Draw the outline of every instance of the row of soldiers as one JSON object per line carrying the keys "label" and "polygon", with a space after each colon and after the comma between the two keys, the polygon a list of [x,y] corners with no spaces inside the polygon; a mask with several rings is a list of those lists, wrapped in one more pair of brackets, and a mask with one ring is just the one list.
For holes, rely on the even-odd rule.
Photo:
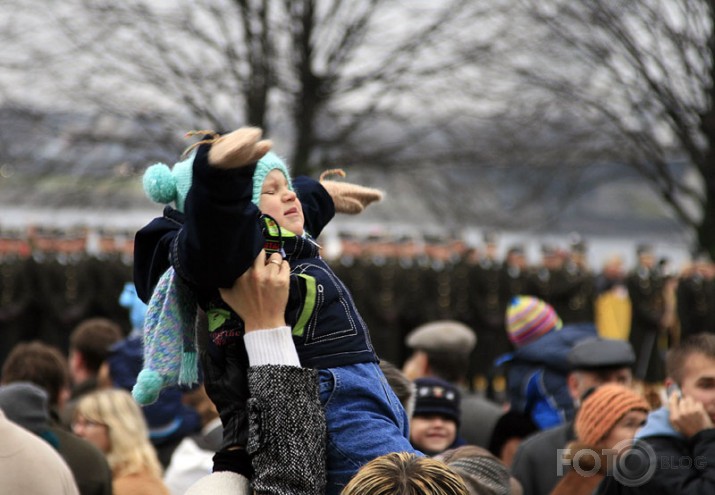
{"label": "row of soldiers", "polygon": [[[486,235],[482,246],[471,248],[462,241],[400,239],[400,243],[382,238],[366,240],[343,236],[338,254],[328,260],[350,289],[371,333],[376,350],[385,359],[401,365],[408,353],[403,343],[405,334],[420,324],[439,319],[457,319],[476,329],[479,342],[473,356],[471,374],[482,384],[496,357],[511,350],[504,326],[505,309],[513,295],[532,294],[550,303],[565,323],[595,322],[604,337],[629,338],[642,353],[640,378],[658,380],[663,350],[683,334],[715,330],[715,271],[711,262],[701,258],[680,274],[671,274],[667,266],[656,261],[651,246],[638,247],[638,264],[627,272],[620,257],[611,258],[597,274],[588,267],[585,243],[575,241],[567,251],[544,245],[540,265],[528,264],[523,246],[512,246],[500,259],[496,236]],[[3,329],[0,344],[0,363],[3,359],[2,350],[11,348],[14,340],[38,337],[65,348],[68,333],[79,320],[92,316],[106,316],[127,323],[126,311],[117,304],[124,284],[131,279],[131,259],[125,246],[132,244],[129,236],[113,251],[106,240],[101,254],[87,254],[87,237],[63,235],[51,242],[44,236],[36,236],[30,251],[15,248],[27,244],[0,242],[0,324]]]}
{"label": "row of soldiers", "polygon": [[470,248],[460,241],[425,243],[406,238],[398,241],[376,238],[367,243],[349,237],[343,240],[341,253],[332,261],[335,269],[353,292],[358,305],[371,330],[373,341],[381,356],[398,364],[407,356],[402,337],[418,324],[437,319],[457,319],[476,329],[479,342],[473,356],[471,372],[479,384],[493,369],[494,358],[513,349],[507,339],[504,320],[507,305],[513,296],[523,294],[539,297],[553,306],[565,324],[593,322],[604,337],[630,339],[640,354],[637,372],[639,378],[648,382],[657,382],[663,378],[663,355],[669,346],[688,334],[703,331],[715,332],[715,267],[706,257],[699,257],[679,273],[674,273],[666,261],[656,259],[652,245],[637,246],[637,262],[630,270],[625,267],[622,255],[610,257],[598,273],[588,266],[586,244],[579,240],[563,250],[549,245],[543,246],[541,264],[529,265],[523,246],[511,246],[502,260],[498,255],[498,246],[494,236],[486,236],[484,244],[478,248]]}
{"label": "row of soldiers", "polygon": [[5,257],[0,260],[0,366],[9,350],[19,341],[38,339],[68,351],[69,333],[81,321],[89,317],[100,316],[108,318],[119,323],[128,334],[130,327],[127,309],[119,306],[119,297],[125,283],[132,279],[132,267],[119,255],[97,257],[84,254],[70,257],[60,256],[43,256]]}

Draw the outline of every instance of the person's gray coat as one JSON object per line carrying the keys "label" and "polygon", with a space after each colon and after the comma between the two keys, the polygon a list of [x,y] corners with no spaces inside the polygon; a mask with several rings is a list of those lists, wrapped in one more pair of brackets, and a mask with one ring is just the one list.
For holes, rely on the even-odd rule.
{"label": "person's gray coat", "polygon": [[[513,461],[511,469],[512,474],[523,486],[523,495],[549,495],[559,481],[559,464],[562,457],[559,453],[559,449],[564,449],[570,441],[575,439],[572,421],[559,426],[535,433],[524,440],[519,447]],[[563,466],[562,472],[565,474],[567,466]]]}

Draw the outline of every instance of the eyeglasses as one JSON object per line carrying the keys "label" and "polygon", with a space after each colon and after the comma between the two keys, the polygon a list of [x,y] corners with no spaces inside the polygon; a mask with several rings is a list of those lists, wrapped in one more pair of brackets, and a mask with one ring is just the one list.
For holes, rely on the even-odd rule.
{"label": "eyeglasses", "polygon": [[72,430],[77,429],[81,427],[83,428],[100,427],[109,427],[106,424],[84,418],[78,418],[71,423]]}

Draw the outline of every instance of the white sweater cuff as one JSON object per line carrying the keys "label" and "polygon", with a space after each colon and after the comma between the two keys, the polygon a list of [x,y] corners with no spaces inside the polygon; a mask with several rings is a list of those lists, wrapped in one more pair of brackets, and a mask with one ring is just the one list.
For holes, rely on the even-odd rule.
{"label": "white sweater cuff", "polygon": [[245,334],[244,339],[249,359],[250,366],[275,365],[301,366],[293,341],[290,327],[286,326],[272,329],[251,331]]}

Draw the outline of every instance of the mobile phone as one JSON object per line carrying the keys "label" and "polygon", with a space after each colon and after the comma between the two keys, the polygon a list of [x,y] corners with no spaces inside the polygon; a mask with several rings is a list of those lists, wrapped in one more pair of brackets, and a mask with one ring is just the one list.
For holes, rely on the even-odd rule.
{"label": "mobile phone", "polygon": [[666,392],[667,398],[669,398],[674,394],[676,394],[679,399],[682,398],[682,392],[679,386],[675,383],[673,383],[667,387]]}

